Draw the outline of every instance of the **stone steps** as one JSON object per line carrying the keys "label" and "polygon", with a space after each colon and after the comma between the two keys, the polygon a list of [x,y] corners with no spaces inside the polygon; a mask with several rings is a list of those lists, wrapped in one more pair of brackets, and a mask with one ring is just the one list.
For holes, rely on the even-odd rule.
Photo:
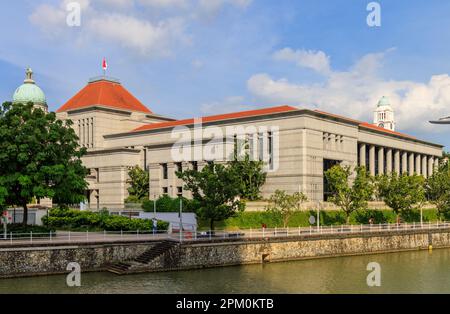
{"label": "stone steps", "polygon": [[120,275],[126,274],[130,269],[131,267],[136,266],[143,265],[147,265],[154,260],[159,257],[168,252],[173,248],[179,244],[173,241],[164,241],[159,243],[151,249],[146,251],[134,260],[129,262],[121,262],[113,264],[107,266],[106,270],[112,273]]}

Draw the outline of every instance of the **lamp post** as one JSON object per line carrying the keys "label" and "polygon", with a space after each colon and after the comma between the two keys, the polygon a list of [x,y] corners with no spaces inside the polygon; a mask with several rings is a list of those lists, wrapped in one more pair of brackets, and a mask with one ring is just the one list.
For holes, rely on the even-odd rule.
{"label": "lamp post", "polygon": [[183,206],[182,202],[182,198],[180,198],[180,211],[179,215],[180,221],[180,242],[182,242],[183,236],[183,229],[182,212]]}
{"label": "lamp post", "polygon": [[154,207],[153,205],[154,209],[154,217],[156,220],[156,204],[157,200],[156,197],[156,193],[154,196],[154,201],[153,199]]}

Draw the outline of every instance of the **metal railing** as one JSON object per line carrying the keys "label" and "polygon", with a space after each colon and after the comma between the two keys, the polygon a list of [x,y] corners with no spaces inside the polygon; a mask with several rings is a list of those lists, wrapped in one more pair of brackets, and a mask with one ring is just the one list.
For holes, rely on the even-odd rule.
{"label": "metal railing", "polygon": [[450,222],[422,223],[377,224],[363,225],[350,225],[316,226],[292,228],[269,228],[238,230],[234,231],[224,230],[205,231],[187,230],[170,232],[164,231],[127,231],[79,232],[63,231],[44,233],[8,233],[0,235],[0,246],[33,244],[72,243],[117,242],[123,241],[160,240],[172,240],[182,242],[203,241],[207,240],[218,241],[225,239],[259,239],[282,238],[303,236],[334,235],[340,235],[362,233],[366,234],[384,232],[396,232],[420,230],[429,230],[450,229]]}

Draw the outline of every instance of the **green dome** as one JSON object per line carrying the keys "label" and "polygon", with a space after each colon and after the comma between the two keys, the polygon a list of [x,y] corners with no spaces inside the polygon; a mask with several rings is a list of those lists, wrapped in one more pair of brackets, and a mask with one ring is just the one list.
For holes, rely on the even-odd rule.
{"label": "green dome", "polygon": [[37,86],[32,78],[33,73],[31,69],[27,69],[26,75],[27,75],[23,85],[17,88],[13,96],[13,103],[21,103],[26,104],[30,102],[36,105],[47,106],[46,99],[45,95],[41,88]]}
{"label": "green dome", "polygon": [[390,102],[388,98],[385,96],[383,96],[378,103],[378,106],[390,106]]}

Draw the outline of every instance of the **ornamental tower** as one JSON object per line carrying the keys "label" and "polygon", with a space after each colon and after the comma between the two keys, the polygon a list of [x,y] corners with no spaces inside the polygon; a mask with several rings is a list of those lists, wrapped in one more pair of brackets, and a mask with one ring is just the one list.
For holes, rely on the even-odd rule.
{"label": "ornamental tower", "polygon": [[377,106],[376,110],[374,112],[374,120],[373,124],[377,126],[391,131],[395,131],[395,127],[396,123],[395,122],[394,111],[390,104],[389,100],[387,97],[383,96],[378,103]]}

